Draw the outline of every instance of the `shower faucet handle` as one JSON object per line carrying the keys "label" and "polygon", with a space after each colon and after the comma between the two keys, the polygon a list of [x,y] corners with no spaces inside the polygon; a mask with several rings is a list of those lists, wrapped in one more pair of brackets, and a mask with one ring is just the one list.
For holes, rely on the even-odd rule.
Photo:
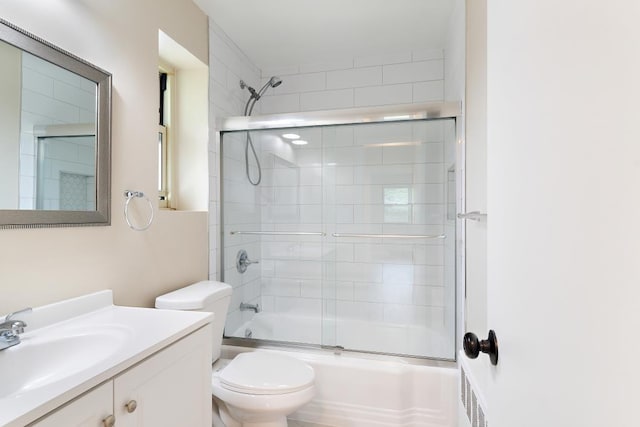
{"label": "shower faucet handle", "polygon": [[259,264],[259,261],[255,260],[249,260],[247,252],[243,249],[238,252],[236,259],[236,267],[238,272],[242,274],[242,273],[246,272],[247,269],[250,264]]}

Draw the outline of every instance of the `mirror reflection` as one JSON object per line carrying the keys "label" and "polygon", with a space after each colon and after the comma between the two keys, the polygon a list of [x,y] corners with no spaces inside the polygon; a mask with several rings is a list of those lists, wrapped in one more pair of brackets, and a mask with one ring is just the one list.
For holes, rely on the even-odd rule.
{"label": "mirror reflection", "polygon": [[6,43],[0,41],[0,61],[3,77],[0,81],[0,209],[27,210],[96,211],[96,167],[97,147],[96,143],[97,83]]}

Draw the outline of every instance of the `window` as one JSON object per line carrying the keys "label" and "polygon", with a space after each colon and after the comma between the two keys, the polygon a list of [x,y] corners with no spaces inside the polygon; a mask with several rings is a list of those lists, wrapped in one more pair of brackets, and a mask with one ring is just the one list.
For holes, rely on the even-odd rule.
{"label": "window", "polygon": [[158,135],[158,161],[159,159],[158,168],[158,186],[160,207],[168,207],[167,173],[167,131],[166,126],[160,125]]}
{"label": "window", "polygon": [[208,89],[209,77],[208,66],[165,33],[158,31],[158,75],[159,91],[157,100],[159,129],[157,138],[158,172],[159,206],[174,210],[207,211],[209,207],[209,178],[208,163],[209,156],[208,101]]}
{"label": "window", "polygon": [[384,223],[410,223],[411,211],[410,189],[407,187],[385,187],[383,192],[384,196]]}

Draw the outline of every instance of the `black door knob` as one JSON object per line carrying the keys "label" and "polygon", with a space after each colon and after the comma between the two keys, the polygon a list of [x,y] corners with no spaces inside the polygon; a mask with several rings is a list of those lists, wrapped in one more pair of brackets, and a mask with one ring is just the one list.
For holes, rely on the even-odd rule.
{"label": "black door knob", "polygon": [[476,335],[470,332],[465,334],[463,338],[463,348],[465,353],[469,358],[473,359],[477,358],[480,352],[488,354],[492,365],[497,365],[498,361],[498,343],[496,335],[494,331],[490,330],[488,335],[488,339],[480,341]]}

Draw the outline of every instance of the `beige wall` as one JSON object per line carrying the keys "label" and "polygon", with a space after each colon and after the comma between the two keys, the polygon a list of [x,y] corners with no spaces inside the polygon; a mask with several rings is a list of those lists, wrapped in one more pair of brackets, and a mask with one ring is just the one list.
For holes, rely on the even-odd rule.
{"label": "beige wall", "polygon": [[0,6],[1,17],[113,73],[112,199],[112,225],[107,227],[60,229],[0,230],[0,283],[2,287],[0,314],[29,305],[36,306],[102,289],[113,289],[117,304],[151,306],[156,295],[189,283],[207,278],[208,271],[207,212],[159,211],[151,228],[145,232],[136,232],[128,228],[123,217],[124,198],[122,194],[125,189],[141,190],[151,195],[157,192],[157,98],[158,30],[164,31],[204,63],[208,63],[207,17],[189,0],[110,0],[50,0],[46,2],[31,0],[4,0]]}

